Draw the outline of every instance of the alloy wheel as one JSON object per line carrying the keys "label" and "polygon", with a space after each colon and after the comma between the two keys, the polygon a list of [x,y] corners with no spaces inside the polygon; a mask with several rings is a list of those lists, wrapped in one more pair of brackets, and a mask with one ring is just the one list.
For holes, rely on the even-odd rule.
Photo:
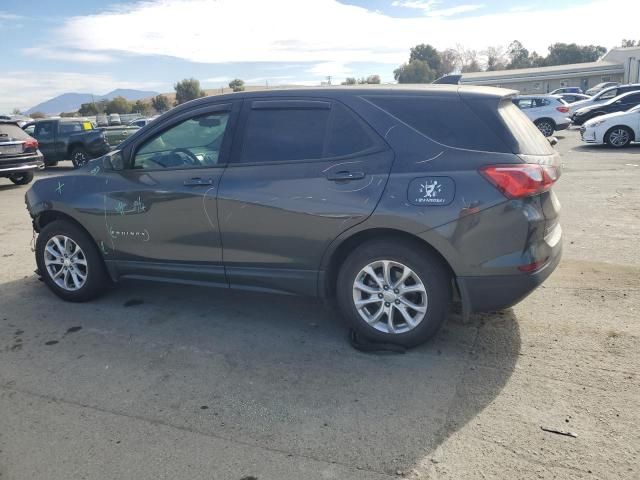
{"label": "alloy wheel", "polygon": [[88,159],[87,155],[83,152],[79,151],[74,154],[73,159],[74,163],[78,166],[76,167],[81,167],[85,165],[88,161]]}
{"label": "alloy wheel", "polygon": [[401,263],[389,260],[377,260],[364,267],[355,278],[353,285],[353,302],[361,318],[372,327],[381,332],[392,334],[399,334],[411,331],[419,325],[426,316],[428,301],[426,289],[420,278],[412,269]]}
{"label": "alloy wheel", "polygon": [[82,249],[74,240],[64,235],[57,235],[50,238],[47,243],[44,250],[44,262],[48,274],[55,283],[61,288],[68,291],[76,291],[82,288],[87,281],[88,267],[86,256]]}
{"label": "alloy wheel", "polygon": [[538,128],[545,137],[551,136],[553,134],[554,130],[553,126],[548,122],[540,122],[537,126]]}
{"label": "alloy wheel", "polygon": [[620,128],[614,130],[610,132],[609,136],[609,140],[612,145],[616,147],[622,147],[626,145],[629,141],[629,134],[627,130]]}

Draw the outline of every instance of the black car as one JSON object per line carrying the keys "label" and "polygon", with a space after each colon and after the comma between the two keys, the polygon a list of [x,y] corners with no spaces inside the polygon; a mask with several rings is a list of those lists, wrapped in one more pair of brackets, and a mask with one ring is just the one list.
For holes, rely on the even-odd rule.
{"label": "black car", "polygon": [[21,129],[16,121],[9,120],[0,120],[0,177],[9,178],[14,184],[21,185],[28,184],[33,180],[35,171],[44,168],[43,156],[38,149],[38,142]]}
{"label": "black car", "polygon": [[125,140],[118,149],[67,175],[38,180],[25,196],[37,235],[37,267],[45,282],[61,299],[84,302],[104,292],[109,283],[125,277],[192,284],[335,298],[348,324],[367,339],[414,346],[433,336],[447,316],[454,296],[461,300],[463,314],[507,308],[521,300],[548,277],[560,260],[562,233],[558,222],[559,204],[551,188],[560,175],[559,158],[549,143],[511,100],[516,92],[493,88],[439,85],[420,88],[336,88],[237,93],[199,99],[180,105]]}
{"label": "black car", "polygon": [[91,122],[78,119],[63,118],[42,120],[27,124],[22,128],[29,129],[33,128],[33,135],[38,141],[45,160],[46,166],[55,166],[60,160],[70,159],[76,168],[84,165],[91,159],[101,156],[111,151],[104,132],[93,128]]}
{"label": "black car", "polygon": [[576,125],[582,125],[587,121],[598,116],[610,113],[626,111],[640,104],[640,91],[631,91],[620,95],[611,99],[604,103],[578,109],[571,117],[572,123]]}

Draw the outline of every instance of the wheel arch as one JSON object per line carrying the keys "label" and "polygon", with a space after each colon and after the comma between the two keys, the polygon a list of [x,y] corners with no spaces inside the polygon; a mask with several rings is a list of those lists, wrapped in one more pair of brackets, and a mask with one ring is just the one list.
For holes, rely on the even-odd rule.
{"label": "wheel arch", "polygon": [[603,137],[603,138],[606,142],[607,137],[611,131],[618,128],[622,128],[626,130],[630,133],[630,141],[635,141],[636,137],[634,129],[630,127],[627,125],[622,124],[618,124],[611,127],[607,129]]}
{"label": "wheel arch", "polygon": [[104,256],[101,252],[97,242],[95,238],[80,222],[70,215],[58,210],[45,210],[40,213],[34,218],[33,222],[35,230],[39,233],[48,225],[56,221],[66,221],[72,224],[84,232],[91,239],[98,250],[99,254],[106,269],[113,282],[116,278],[113,271],[109,267],[105,261]]}
{"label": "wheel arch", "polygon": [[448,270],[453,280],[457,276],[450,263],[442,253],[431,244],[418,236],[399,230],[388,228],[371,228],[369,229],[361,230],[346,238],[341,240],[339,244],[334,247],[326,257],[323,264],[324,278],[319,285],[320,289],[320,296],[329,297],[335,296],[335,287],[340,266],[350,253],[354,251],[358,246],[368,241],[382,239],[391,239],[407,241],[416,245],[415,247],[428,251],[442,262],[442,263]]}
{"label": "wheel arch", "polygon": [[82,142],[76,142],[78,141],[71,143],[70,143],[67,149],[67,155],[70,157],[73,151],[73,150],[79,147],[84,150],[86,151],[86,149]]}

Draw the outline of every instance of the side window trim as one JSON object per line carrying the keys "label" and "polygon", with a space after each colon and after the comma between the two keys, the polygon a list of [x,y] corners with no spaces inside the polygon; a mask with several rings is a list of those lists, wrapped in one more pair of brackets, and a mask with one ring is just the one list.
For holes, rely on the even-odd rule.
{"label": "side window trim", "polygon": [[[204,166],[199,168],[224,168],[230,161],[232,142],[235,137],[235,132],[240,108],[243,102],[241,101],[229,101],[222,103],[203,106],[185,111],[171,119],[171,123],[163,123],[154,125],[153,128],[148,129],[133,143],[125,148],[122,153],[125,160],[125,171],[136,171],[133,164],[137,152],[147,141],[167,131],[183,122],[192,118],[203,116],[209,114],[229,112],[229,118],[220,151],[220,156],[221,160],[216,165]],[[165,171],[190,170],[194,168],[179,168],[167,168],[145,169],[144,172],[155,171]]]}

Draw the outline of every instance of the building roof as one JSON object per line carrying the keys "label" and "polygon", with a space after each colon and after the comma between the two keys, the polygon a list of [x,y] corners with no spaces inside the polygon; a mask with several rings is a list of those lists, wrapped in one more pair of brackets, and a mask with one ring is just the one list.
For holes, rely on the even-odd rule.
{"label": "building roof", "polygon": [[489,82],[501,81],[505,82],[514,81],[532,81],[566,77],[567,76],[578,76],[582,74],[607,74],[624,73],[624,66],[618,62],[600,61],[583,63],[521,69],[464,73],[462,76],[461,83],[469,83],[480,84],[484,81]]}

